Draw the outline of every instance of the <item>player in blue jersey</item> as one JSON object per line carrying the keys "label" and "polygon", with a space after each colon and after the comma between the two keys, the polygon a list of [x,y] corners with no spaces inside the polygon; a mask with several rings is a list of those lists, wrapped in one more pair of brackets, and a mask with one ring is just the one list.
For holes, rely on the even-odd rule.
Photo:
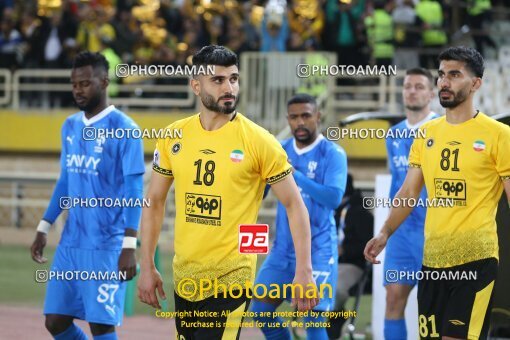
{"label": "player in blue jersey", "polygon": [[[107,106],[108,63],[102,54],[83,52],[76,56],[71,74],[72,94],[81,111],[66,118],[61,131],[62,146],[61,157],[61,172],[48,207],[37,229],[36,237],[31,248],[31,254],[34,261],[44,264],[47,260],[43,257],[47,231],[63,209],[68,209],[68,217],[50,269],[55,273],[79,272],[70,276],[55,276],[48,281],[44,310],[46,327],[55,339],[87,339],[85,333],[73,323],[74,318],[88,320],[94,339],[118,339],[114,327],[121,324],[126,283],[122,279],[131,279],[136,273],[135,253],[137,229],[140,221],[144,166],[142,143],[140,139],[111,138],[95,133],[99,129],[138,129],[133,120],[112,105]],[[92,198],[131,202],[130,206],[111,206],[101,205],[94,207],[83,205]],[[69,204],[78,198],[82,201],[76,207]],[[80,279],[94,276],[98,279],[84,280]]]}
{"label": "player in blue jersey", "polygon": [[[407,333],[404,315],[407,300],[412,289],[417,284],[416,280],[394,280],[393,273],[405,271],[416,272],[421,269],[422,263],[424,240],[424,227],[426,211],[425,207],[417,206],[388,242],[384,264],[384,283],[386,290],[386,306],[384,328],[385,339],[399,340],[407,338]],[[404,80],[402,95],[405,109],[406,119],[390,128],[394,131],[393,136],[401,136],[409,138],[386,138],[386,144],[390,171],[392,176],[390,192],[390,199],[394,198],[404,181],[408,170],[408,157],[414,137],[419,138],[419,135],[413,134],[410,130],[416,130],[425,122],[439,116],[430,110],[430,104],[434,96],[433,88],[434,79],[430,71],[422,68],[414,68],[407,71]],[[420,198],[424,201],[428,195],[423,187]]]}
{"label": "player in blue jersey", "polygon": [[[319,131],[320,113],[314,98],[306,94],[297,94],[288,101],[288,123],[294,137],[281,142],[293,167],[293,174],[309,213],[312,238],[312,265],[314,278],[319,289],[321,284],[331,285],[331,295],[329,289],[323,289],[324,295],[313,311],[328,311],[332,308],[336,288],[338,251],[336,226],[333,213],[340,203],[345,190],[347,175],[347,160],[345,152],[336,144],[326,139]],[[282,204],[278,202],[276,221],[276,235],[271,251],[257,275],[256,284],[264,285],[268,288],[277,283],[283,292],[283,285],[292,283],[295,265],[295,252],[285,209]],[[291,339],[289,329],[273,326],[277,323],[282,324],[282,318],[258,317],[257,319],[267,325],[261,329],[267,339]],[[312,339],[328,339],[325,327],[327,319],[321,316],[313,317],[305,317],[305,324],[313,322],[315,326],[307,327],[307,338]],[[266,298],[262,300],[253,299],[252,312],[273,312],[283,302],[283,298],[277,299]],[[290,287],[286,293],[287,301],[291,295]]]}

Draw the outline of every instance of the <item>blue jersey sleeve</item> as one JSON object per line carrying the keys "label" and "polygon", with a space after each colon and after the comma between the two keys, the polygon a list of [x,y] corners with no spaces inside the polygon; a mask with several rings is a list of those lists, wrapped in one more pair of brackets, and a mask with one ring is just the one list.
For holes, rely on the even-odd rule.
{"label": "blue jersey sleeve", "polygon": [[297,169],[294,173],[294,178],[296,182],[302,190],[313,198],[318,203],[325,206],[330,209],[336,209],[340,203],[343,193],[339,188],[322,185],[308,178],[303,174],[299,171]]}
{"label": "blue jersey sleeve", "polygon": [[65,131],[67,128],[67,120],[63,126],[61,130],[61,154],[60,158],[61,172],[59,178],[56,183],[53,193],[48,206],[43,216],[43,220],[47,221],[48,223],[53,224],[60,214],[62,210],[60,206],[60,201],[62,197],[68,196],[68,178],[66,164],[67,154],[65,136]]}
{"label": "blue jersey sleeve", "polygon": [[339,147],[335,145],[335,147],[330,149],[326,157],[328,160],[328,164],[326,170],[325,180],[324,181],[328,186],[338,188],[340,191],[339,197],[334,201],[335,205],[333,209],[337,208],[341,201],[345,192],[347,180],[348,168],[347,161],[347,157],[344,151]]}
{"label": "blue jersey sleeve", "polygon": [[[123,175],[125,176],[137,174],[143,174],[145,171],[144,163],[143,144],[141,138],[123,138],[121,141],[122,144],[121,149],[122,165]],[[127,128],[136,129],[140,129],[132,122]]]}
{"label": "blue jersey sleeve", "polygon": [[60,214],[62,210],[60,206],[60,202],[61,198],[67,196],[68,181],[66,169],[63,169],[57,182],[51,198],[48,206],[43,216],[43,220],[47,221],[48,223],[53,224]]}
{"label": "blue jersey sleeve", "polygon": [[[124,180],[125,192],[124,196],[128,201],[132,199],[134,201],[143,199],[143,174],[137,174],[135,175],[130,175],[124,176]],[[140,223],[141,214],[142,210],[140,207],[124,207],[123,212],[125,223],[125,228],[137,230]]]}
{"label": "blue jersey sleeve", "polygon": [[347,176],[347,160],[345,154],[342,150],[334,148],[330,150],[327,156],[325,157],[328,161],[326,168],[326,172],[324,180],[324,185],[316,182],[308,178],[303,174],[296,170],[294,173],[294,177],[297,183],[301,188],[305,192],[312,197],[317,202],[331,209],[336,209],[340,203],[345,191]]}
{"label": "blue jersey sleeve", "polygon": [[[120,141],[123,143],[121,147],[122,167],[122,171],[124,179],[124,196],[127,200],[131,199],[136,200],[141,200],[143,197],[143,175],[145,171],[143,149],[143,144],[141,139],[137,138],[125,138]],[[126,228],[137,230],[140,222],[141,212],[142,211],[141,207],[123,207],[123,214]],[[133,122],[127,122],[128,128],[139,129],[137,125]]]}

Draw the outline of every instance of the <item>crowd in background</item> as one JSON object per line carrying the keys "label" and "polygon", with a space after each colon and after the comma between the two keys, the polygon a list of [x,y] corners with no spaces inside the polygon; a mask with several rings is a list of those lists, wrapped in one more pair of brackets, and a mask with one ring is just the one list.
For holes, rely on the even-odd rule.
{"label": "crowd in background", "polygon": [[[448,1],[416,0],[324,0],[308,1],[292,0],[246,1],[211,1],[208,7],[201,6],[199,1],[182,1],[161,0],[157,9],[150,13],[150,8],[137,7],[138,1],[118,0],[113,4],[107,0],[86,1],[63,0],[60,9],[47,11],[42,15],[36,0],[19,1],[0,0],[0,68],[69,68],[75,54],[80,50],[102,51],[112,64],[131,63],[165,65],[182,64],[202,46],[209,44],[222,44],[239,53],[250,51],[307,51],[324,50],[336,52],[339,63],[356,65],[369,63],[384,64],[395,63],[402,67],[411,67],[418,63],[432,67],[433,59],[428,60],[428,54],[434,55],[435,49],[448,44],[452,8]],[[463,19],[475,32],[483,30],[483,23],[490,19],[492,3],[488,0],[468,0],[463,8]],[[486,46],[495,48],[497,44],[487,35],[477,34],[474,39],[477,48],[483,52]],[[507,0],[496,3],[500,6],[509,5]]]}

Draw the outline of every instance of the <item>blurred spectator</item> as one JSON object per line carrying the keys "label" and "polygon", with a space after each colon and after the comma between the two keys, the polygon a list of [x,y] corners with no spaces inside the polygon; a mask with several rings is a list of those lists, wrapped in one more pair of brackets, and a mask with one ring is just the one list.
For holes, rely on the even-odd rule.
{"label": "blurred spectator", "polygon": [[69,30],[70,30],[69,35],[76,37],[78,26],[79,19],[78,16],[79,12],[79,8],[78,3],[74,0],[62,0],[62,6],[61,8],[63,25]]}
{"label": "blurred spectator", "polygon": [[[363,197],[359,189],[354,189],[352,176],[348,174],[346,189],[342,202],[336,211],[335,218],[337,222],[339,237],[339,256],[338,279],[334,311],[342,311],[349,296],[349,290],[359,282],[367,265],[363,253],[366,243],[373,237],[373,227],[374,219],[372,214],[363,207]],[[334,318],[329,320],[331,326],[327,330],[330,339],[340,339],[341,335],[341,330],[346,319],[342,318]]]}
{"label": "blurred spectator", "polygon": [[405,0],[398,3],[394,9],[392,15],[395,27],[395,47],[394,64],[401,69],[411,69],[419,66],[419,58],[418,53],[416,50],[419,46],[421,39],[420,33],[421,21],[416,14],[414,7],[414,2],[411,0]]}
{"label": "blurred spectator", "polygon": [[101,54],[105,57],[109,64],[108,75],[109,79],[108,94],[110,97],[114,97],[118,96],[119,91],[118,84],[118,78],[116,74],[116,69],[117,65],[121,64],[122,62],[121,58],[117,54],[112,47],[114,42],[105,37],[100,39],[101,48]]}
{"label": "blurred spectator", "polygon": [[180,38],[181,40],[184,33],[183,28],[183,24],[184,16],[175,1],[167,0],[161,0],[160,3],[160,10],[159,10],[161,17],[165,20],[166,24],[166,28],[169,33]]}
{"label": "blurred spectator", "polygon": [[388,66],[392,64],[395,50],[394,46],[394,42],[393,19],[386,9],[385,1],[381,0],[374,0],[374,10],[372,14],[366,17],[364,22],[366,27],[368,44],[371,49],[371,58],[376,65],[383,65]]}
{"label": "blurred spectator", "polygon": [[117,13],[112,23],[112,25],[115,31],[115,38],[112,42],[112,46],[118,56],[125,62],[131,62],[133,59],[133,52],[135,43],[140,40],[142,33],[137,22],[132,16],[131,9],[127,8],[122,8]]}
{"label": "blurred spectator", "polygon": [[233,33],[229,34],[229,37],[227,46],[238,55],[246,51],[252,51],[252,47],[249,43],[246,38],[246,33],[242,30],[235,33]]}
{"label": "blurred spectator", "polygon": [[475,31],[472,34],[476,49],[484,56],[484,44],[488,45],[494,49],[498,48],[496,44],[484,29],[485,24],[491,21],[492,17],[491,12],[492,5],[490,0],[468,0],[468,6],[467,10],[468,18],[468,24],[470,28]]}
{"label": "blurred spectator", "polygon": [[20,26],[20,32],[23,38],[23,67],[28,68],[40,68],[43,63],[40,52],[42,48],[41,46],[42,38],[41,34],[42,20],[36,16],[36,15],[32,10],[27,12],[23,13]]}
{"label": "blurred spectator", "polygon": [[13,9],[14,5],[14,0],[0,0],[0,21],[2,20],[4,16],[11,16],[12,14]]}
{"label": "blurred spectator", "polygon": [[[41,58],[41,29],[42,23],[41,19],[36,17],[35,10],[28,10],[22,14],[19,30],[23,38],[22,49],[23,59],[22,68],[41,68],[43,61]],[[29,106],[36,105],[40,106],[41,92],[35,91],[25,91],[23,96]],[[23,78],[19,81],[29,84],[35,80],[29,77]]]}
{"label": "blurred spectator", "polygon": [[[207,45],[209,42],[209,38],[206,32],[206,28],[205,24],[203,20],[188,18],[184,18],[184,34],[182,38],[182,42],[186,43],[190,47],[199,47]],[[189,55],[192,55],[191,51],[189,51]]]}
{"label": "blurred spectator", "polygon": [[420,66],[426,68],[430,69],[438,67],[437,57],[438,51],[436,50],[443,48],[447,43],[447,37],[444,31],[444,23],[443,10],[440,3],[438,1],[430,0],[421,0],[416,6],[416,13],[423,23],[422,45],[425,50],[420,54]]}
{"label": "blurred spectator", "polygon": [[304,42],[301,36],[298,32],[291,32],[287,50],[290,51],[303,51],[304,49]]}
{"label": "blurred spectator", "polygon": [[326,50],[337,52],[337,62],[342,65],[358,65],[366,63],[360,52],[361,42],[359,30],[357,25],[365,9],[365,0],[355,0],[351,2],[334,0],[327,0],[325,5],[326,21],[322,36],[322,43]]}
{"label": "blurred spectator", "polygon": [[226,28],[227,24],[226,22],[226,18],[219,15],[214,15],[210,20],[206,21],[204,19],[204,24],[206,28],[204,33],[208,36],[209,44],[220,45],[227,45],[227,32]]}
{"label": "blurred spectator", "polygon": [[286,48],[286,44],[289,34],[288,21],[286,9],[279,1],[271,1],[266,8],[264,16],[261,25],[262,38],[261,47],[261,52],[285,52]]}
{"label": "blurred spectator", "polygon": [[[131,8],[139,3],[139,1],[137,0],[117,0],[115,1],[116,5],[116,9],[119,10],[127,8]],[[162,2],[162,3],[166,1],[164,0],[160,1]]]}
{"label": "blurred spectator", "polygon": [[247,46],[247,50],[254,51],[259,50],[260,46],[260,37],[257,28],[252,21],[252,11],[254,7],[252,2],[248,1],[240,5],[242,6],[241,10],[243,19],[241,26],[241,31],[244,32],[245,38],[245,42]]}
{"label": "blurred spectator", "polygon": [[293,51],[315,50],[319,45],[321,36],[324,26],[324,13],[318,0],[314,0],[306,2],[296,0],[292,0],[289,12],[289,19],[290,37],[288,46],[288,50]]}
{"label": "blurred spectator", "polygon": [[135,49],[134,54],[135,62],[136,64],[147,65],[151,64],[153,53],[154,55],[154,50],[148,38],[147,37],[143,37],[141,41],[137,46]]}
{"label": "blurred spectator", "polygon": [[21,59],[22,45],[22,37],[19,31],[15,30],[15,23],[13,19],[9,16],[4,16],[0,22],[0,68],[6,68],[13,69],[20,65],[22,61]]}
{"label": "blurred spectator", "polygon": [[[54,69],[71,67],[73,55],[77,46],[75,40],[76,26],[72,19],[68,14],[61,11],[53,11],[49,17],[43,17],[40,29],[40,38],[33,49],[34,53],[34,57],[43,68]],[[43,102],[47,102],[51,106],[55,107],[72,105],[73,101],[71,93],[67,92],[55,92],[53,93],[43,92]],[[58,83],[63,80],[52,78],[46,81],[50,83]],[[68,16],[64,20],[64,15]]]}
{"label": "blurred spectator", "polygon": [[42,19],[40,44],[35,49],[39,54],[37,58],[42,61],[42,66],[46,68],[61,68],[70,67],[72,62],[71,50],[76,47],[76,42],[74,38],[73,26],[71,22],[65,23],[63,20],[63,13],[60,11],[54,11],[49,18],[46,17]]}
{"label": "blurred spectator", "polygon": [[[217,0],[207,3],[196,1],[172,0],[161,0],[157,10],[136,0],[116,0],[116,12],[106,5],[111,0],[93,0],[86,2],[71,0],[61,0],[60,19],[51,13],[52,9],[40,4],[38,0],[15,1],[11,0],[0,0],[0,15],[8,19],[4,29],[14,30],[8,38],[2,32],[2,44],[11,49],[0,62],[11,66],[68,68],[74,53],[79,50],[100,51],[102,38],[108,40],[116,54],[126,63],[138,62],[149,63],[161,61],[159,47],[163,40],[174,56],[184,60],[200,47],[211,43],[225,45],[239,54],[248,51],[314,51],[323,49],[337,53],[338,64],[351,65],[363,65],[368,62],[367,51],[371,46],[372,60],[379,64],[390,64],[394,49],[394,62],[400,68],[410,68],[416,66],[416,50],[429,52],[420,55],[420,63],[429,68],[434,67],[437,50],[447,42],[446,34],[442,30],[445,25],[446,10],[453,7],[441,7],[443,2],[431,0],[370,0],[281,0],[225,2]],[[467,12],[477,50],[483,51],[488,46],[495,47],[494,41],[484,33],[483,23],[490,20],[491,0],[467,0]],[[17,32],[23,37],[23,44],[12,52],[12,43],[16,46]],[[361,81],[341,78],[336,83],[355,84]],[[372,3],[379,7],[364,20],[364,13],[371,11]],[[35,13],[37,7],[44,16],[38,17]],[[369,37],[364,36],[366,28]]]}
{"label": "blurred spectator", "polygon": [[153,61],[152,63],[156,65],[176,65],[176,54],[174,50],[167,44],[163,43],[161,44],[155,48],[153,56]]}
{"label": "blurred spectator", "polygon": [[83,20],[80,24],[78,29],[77,42],[81,49],[96,52],[100,51],[101,46],[100,39],[104,38],[111,40],[115,40],[115,31],[111,24],[108,23],[108,15],[103,7],[98,7],[95,9],[88,7],[84,7],[83,14]]}

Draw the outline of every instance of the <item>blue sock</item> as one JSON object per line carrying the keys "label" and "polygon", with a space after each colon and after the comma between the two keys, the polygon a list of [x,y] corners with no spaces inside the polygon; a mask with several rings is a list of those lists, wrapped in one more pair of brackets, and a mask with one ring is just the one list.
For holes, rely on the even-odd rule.
{"label": "blue sock", "polygon": [[118,340],[117,335],[115,331],[111,333],[105,333],[107,334],[93,336],[93,339],[96,340]]}
{"label": "blue sock", "polygon": [[407,332],[405,319],[392,320],[386,319],[384,321],[384,336],[385,340],[407,340]]}
{"label": "blue sock", "polygon": [[[260,328],[264,335],[266,339],[271,340],[291,340],[291,336],[290,332],[288,328],[275,327],[275,323],[283,323],[283,319],[279,317],[260,317],[258,316],[253,319],[260,322],[265,324]],[[269,312],[272,314],[276,309],[276,306],[272,304],[259,301],[253,300],[251,304],[251,311],[257,314]]]}
{"label": "blue sock", "polygon": [[54,339],[59,340],[86,340],[88,339],[86,335],[81,328],[80,328],[73,323],[66,330],[54,336]]}
{"label": "blue sock", "polygon": [[[320,340],[328,340],[328,336],[326,328],[324,326],[320,326],[314,327],[312,324],[312,327],[306,327],[307,339]],[[305,325],[310,322],[313,323],[320,323],[324,324],[326,322],[325,317],[320,316],[314,317],[309,316],[304,318],[305,324]],[[320,313],[320,310],[316,312]]]}

